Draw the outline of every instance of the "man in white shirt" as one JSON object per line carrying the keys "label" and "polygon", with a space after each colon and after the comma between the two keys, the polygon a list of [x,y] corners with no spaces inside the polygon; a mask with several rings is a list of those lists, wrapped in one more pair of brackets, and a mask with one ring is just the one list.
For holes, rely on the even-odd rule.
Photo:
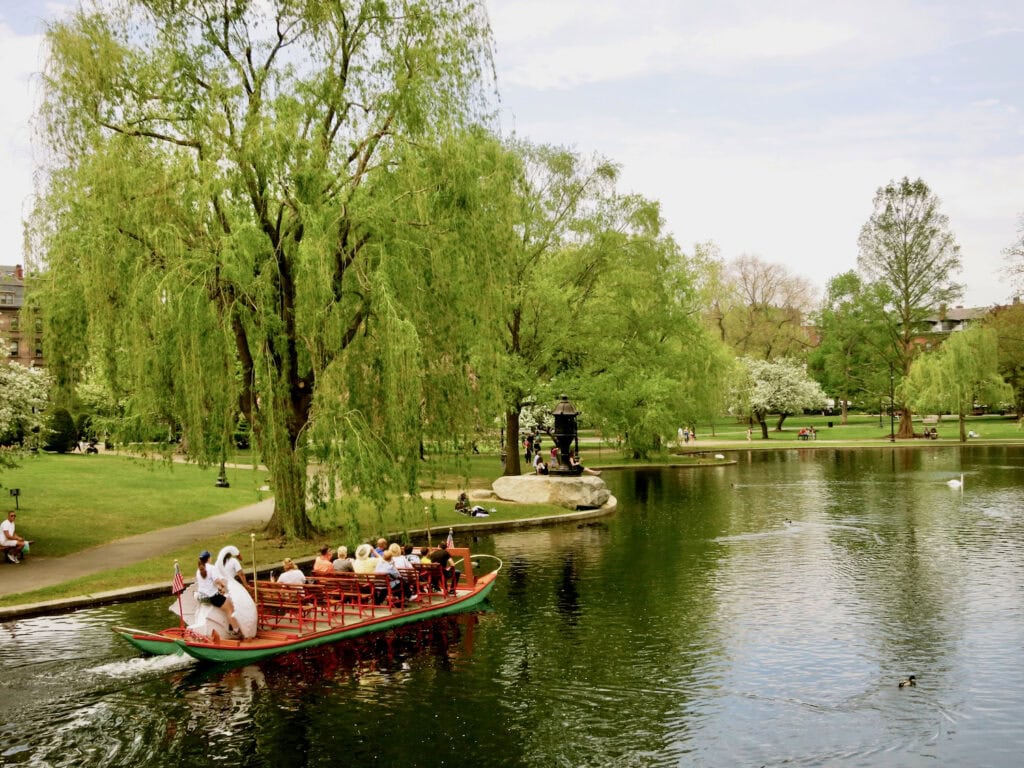
{"label": "man in white shirt", "polygon": [[16,511],[9,511],[7,518],[0,526],[0,545],[3,549],[7,559],[14,563],[20,562],[21,555],[26,545],[25,539],[15,532]]}

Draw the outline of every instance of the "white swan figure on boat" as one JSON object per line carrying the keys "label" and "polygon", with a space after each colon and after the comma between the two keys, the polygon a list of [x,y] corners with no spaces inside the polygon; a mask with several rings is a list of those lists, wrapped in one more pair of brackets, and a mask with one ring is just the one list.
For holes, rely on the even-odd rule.
{"label": "white swan figure on boat", "polygon": [[963,489],[964,481],[964,476],[962,473],[958,479],[954,478],[947,481],[947,485],[951,488],[956,489]]}

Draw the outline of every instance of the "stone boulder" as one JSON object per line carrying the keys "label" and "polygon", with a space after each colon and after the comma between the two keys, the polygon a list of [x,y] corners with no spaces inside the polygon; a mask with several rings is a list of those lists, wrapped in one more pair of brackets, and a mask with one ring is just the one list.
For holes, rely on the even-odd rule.
{"label": "stone boulder", "polygon": [[602,507],[610,498],[610,492],[602,479],[593,475],[563,476],[523,475],[521,476],[502,476],[493,482],[493,490],[499,499],[521,503],[550,504],[570,509],[594,509]]}

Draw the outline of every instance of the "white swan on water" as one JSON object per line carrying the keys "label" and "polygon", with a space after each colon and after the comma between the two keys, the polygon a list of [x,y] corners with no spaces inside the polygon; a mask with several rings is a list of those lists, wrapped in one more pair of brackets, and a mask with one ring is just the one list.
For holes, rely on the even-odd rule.
{"label": "white swan on water", "polygon": [[963,489],[964,476],[962,473],[958,479],[951,479],[947,481],[947,485],[951,488],[958,488]]}

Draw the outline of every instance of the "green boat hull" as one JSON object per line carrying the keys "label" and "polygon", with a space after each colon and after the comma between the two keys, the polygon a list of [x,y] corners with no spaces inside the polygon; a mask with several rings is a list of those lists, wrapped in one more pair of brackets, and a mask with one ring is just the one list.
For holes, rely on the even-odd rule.
{"label": "green boat hull", "polygon": [[127,628],[114,628],[115,633],[142,652],[151,655],[180,655],[184,653],[181,647],[175,642],[175,638]]}
{"label": "green boat hull", "polygon": [[[257,648],[200,642],[176,638],[174,647],[203,662],[230,664],[257,661],[284,653],[300,650],[380,632],[428,619],[461,612],[477,606],[487,598],[493,587],[496,574],[489,574],[478,580],[478,588],[464,597],[455,601],[405,612],[289,640],[274,645]],[[125,638],[139,647],[137,638]],[[162,654],[167,651],[155,651]]]}

